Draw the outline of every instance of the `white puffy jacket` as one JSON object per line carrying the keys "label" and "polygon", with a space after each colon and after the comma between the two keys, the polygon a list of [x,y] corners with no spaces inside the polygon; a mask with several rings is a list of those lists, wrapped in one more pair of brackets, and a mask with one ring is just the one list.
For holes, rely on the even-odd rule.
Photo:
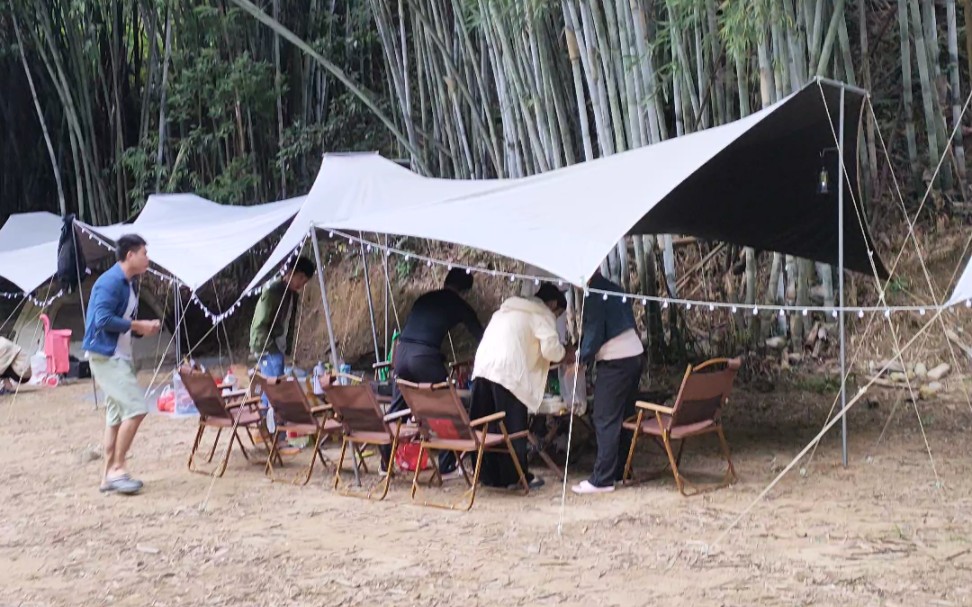
{"label": "white puffy jacket", "polygon": [[474,378],[485,378],[505,387],[533,413],[538,409],[543,399],[550,364],[558,362],[565,356],[565,350],[559,339],[555,316],[539,298],[511,297],[505,301],[493,315],[486,329],[476,354],[473,373]]}

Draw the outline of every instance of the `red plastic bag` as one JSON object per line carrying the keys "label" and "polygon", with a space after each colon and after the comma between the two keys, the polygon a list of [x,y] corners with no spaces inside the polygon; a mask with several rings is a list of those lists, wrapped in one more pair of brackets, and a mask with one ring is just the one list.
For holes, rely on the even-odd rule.
{"label": "red plastic bag", "polygon": [[418,462],[418,455],[420,447],[419,443],[415,442],[410,442],[399,445],[395,454],[395,461],[400,470],[407,471],[415,471],[417,466],[420,465],[422,470],[426,470],[430,468],[429,463],[429,454],[427,450],[423,451],[421,462]]}
{"label": "red plastic bag", "polygon": [[157,401],[157,410],[160,412],[167,412],[172,413],[175,409],[175,393],[167,387],[158,398]]}

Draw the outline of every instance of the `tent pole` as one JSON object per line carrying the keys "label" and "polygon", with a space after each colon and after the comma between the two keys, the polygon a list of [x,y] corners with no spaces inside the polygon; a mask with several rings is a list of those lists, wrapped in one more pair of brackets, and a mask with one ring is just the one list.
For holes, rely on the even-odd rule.
{"label": "tent pole", "polygon": [[[311,226],[310,230],[313,240],[313,248],[316,266],[317,266],[317,274],[322,300],[331,353],[331,363],[335,373],[340,371],[333,328],[331,312],[327,295],[324,277],[324,267],[321,260],[319,240],[318,241],[317,230],[315,226]],[[356,485],[360,486],[359,463],[357,449],[352,448],[353,468]]]}
{"label": "tent pole", "polygon": [[314,245],[314,254],[317,267],[317,273],[328,334],[331,353],[331,363],[334,368],[335,372],[339,372],[339,365],[336,346],[333,329],[332,318],[324,278],[324,267],[321,260],[320,251],[320,247],[316,227],[310,227]]}
{"label": "tent pole", "polygon": [[840,394],[842,409],[841,429],[842,451],[842,463],[845,469],[848,465],[848,452],[846,406],[846,363],[845,344],[846,340],[844,310],[845,300],[844,291],[844,150],[845,110],[845,87],[840,87],[839,133],[838,199],[838,223],[839,241],[838,264],[840,310],[839,315],[840,347],[840,363],[841,383]]}
{"label": "tent pole", "polygon": [[370,287],[370,282],[369,269],[367,261],[367,256],[363,239],[362,233],[359,231],[359,242],[361,253],[365,287],[369,311],[375,356],[375,363],[380,362],[380,355],[374,306],[372,294]]}
{"label": "tent pole", "polygon": [[181,364],[181,325],[180,302],[178,282],[173,281],[174,322],[175,326],[175,341],[176,363],[177,369]]}

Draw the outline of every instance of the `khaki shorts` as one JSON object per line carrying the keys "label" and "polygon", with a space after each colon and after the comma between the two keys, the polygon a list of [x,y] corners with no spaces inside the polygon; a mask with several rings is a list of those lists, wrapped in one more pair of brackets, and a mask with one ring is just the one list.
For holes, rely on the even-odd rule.
{"label": "khaki shorts", "polygon": [[144,399],[144,391],[137,383],[134,367],[131,361],[89,353],[90,369],[98,385],[106,393],[106,422],[109,427],[118,426],[122,421],[148,414],[148,408]]}

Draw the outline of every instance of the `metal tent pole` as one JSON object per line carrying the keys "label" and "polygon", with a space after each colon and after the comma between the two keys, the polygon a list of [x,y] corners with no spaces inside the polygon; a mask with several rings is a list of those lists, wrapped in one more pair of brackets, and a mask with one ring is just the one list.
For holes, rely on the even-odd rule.
{"label": "metal tent pole", "polygon": [[[320,247],[316,227],[312,226],[310,230],[313,241],[313,249],[317,270],[317,274],[322,300],[331,353],[331,362],[335,373],[339,371],[339,365],[333,327],[331,311],[329,305],[324,277],[324,267],[321,260]],[[355,480],[356,484],[360,486],[359,468],[359,461],[356,448],[352,448],[353,468]]]}
{"label": "metal tent pole", "polygon": [[181,336],[182,332],[181,327],[182,318],[181,320],[179,283],[173,280],[174,321],[175,327],[175,341],[176,365],[177,369],[181,364],[182,357],[181,352]]}
{"label": "metal tent pole", "polygon": [[838,179],[838,220],[839,242],[838,261],[839,295],[840,308],[839,315],[840,349],[840,365],[841,381],[840,396],[842,413],[841,418],[842,462],[844,468],[848,466],[847,422],[846,413],[846,361],[845,344],[846,340],[844,310],[845,301],[844,292],[844,144],[845,118],[845,88],[841,85],[840,96],[838,148],[839,152]]}

